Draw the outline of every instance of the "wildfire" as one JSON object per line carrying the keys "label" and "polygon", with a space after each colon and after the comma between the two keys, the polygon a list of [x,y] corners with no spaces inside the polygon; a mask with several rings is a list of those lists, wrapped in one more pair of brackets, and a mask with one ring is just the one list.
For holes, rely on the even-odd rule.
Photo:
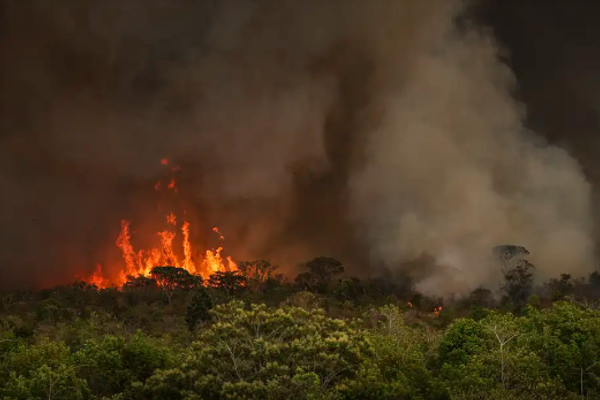
{"label": "wildfire", "polygon": [[[142,276],[149,277],[152,269],[158,266],[172,266],[185,269],[191,274],[202,276],[205,280],[214,273],[220,271],[237,271],[237,266],[230,257],[223,258],[222,253],[224,249],[222,245],[215,249],[205,251],[203,255],[199,252],[195,252],[190,241],[190,224],[185,218],[185,214],[180,226],[182,251],[180,252],[174,249],[174,241],[179,232],[175,228],[179,226],[177,216],[171,212],[166,217],[166,222],[171,228],[156,233],[160,241],[160,246],[145,250],[136,250],[132,244],[132,236],[129,222],[125,220],[121,221],[121,230],[116,242],[122,253],[123,265],[117,276],[109,278],[105,275],[101,265],[97,265],[94,274],[87,279],[88,283],[93,284],[100,288],[105,288],[112,285],[120,287],[125,284],[129,276]],[[168,185],[169,189],[177,192],[175,179],[171,179]],[[217,227],[212,230],[219,235],[220,241],[225,239]],[[164,166],[169,164],[169,159],[164,159],[160,161]],[[160,190],[162,184],[159,182],[155,185],[155,189]],[[173,171],[180,171],[177,166]]]}
{"label": "wildfire", "polygon": [[176,223],[177,219],[176,217],[173,213],[169,213],[171,214],[167,215],[167,223],[172,225],[176,226],[177,222]]}
{"label": "wildfire", "polygon": [[176,182],[175,179],[173,179],[169,182],[168,187],[169,190],[175,190],[173,191],[177,192]]}
{"label": "wildfire", "polygon": [[98,287],[104,287],[108,284],[107,280],[103,277],[102,270],[102,268],[100,264],[96,264],[96,269],[94,273],[89,279],[89,283],[92,284],[96,285]]}

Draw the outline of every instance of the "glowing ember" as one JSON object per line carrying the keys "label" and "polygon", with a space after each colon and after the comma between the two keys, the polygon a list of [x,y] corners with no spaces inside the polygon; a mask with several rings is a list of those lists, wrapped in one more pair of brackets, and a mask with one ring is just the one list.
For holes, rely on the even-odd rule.
{"label": "glowing ember", "polygon": [[223,240],[224,240],[224,237],[220,232],[218,228],[219,227],[214,227],[213,229],[213,233],[214,232],[218,234],[220,239]]}
{"label": "glowing ember", "polygon": [[177,221],[176,217],[173,213],[169,213],[171,214],[167,215],[167,223],[172,225],[176,226],[177,223],[175,222]]}

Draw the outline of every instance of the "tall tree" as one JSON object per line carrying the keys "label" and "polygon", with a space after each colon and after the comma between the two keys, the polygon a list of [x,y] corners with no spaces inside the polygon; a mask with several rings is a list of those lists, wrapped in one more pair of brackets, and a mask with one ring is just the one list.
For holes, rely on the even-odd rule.
{"label": "tall tree", "polygon": [[310,291],[322,293],[326,292],[329,287],[333,277],[344,272],[344,266],[339,260],[329,257],[318,257],[305,264],[306,271],[299,274],[296,279],[296,283],[301,286],[302,289]]}

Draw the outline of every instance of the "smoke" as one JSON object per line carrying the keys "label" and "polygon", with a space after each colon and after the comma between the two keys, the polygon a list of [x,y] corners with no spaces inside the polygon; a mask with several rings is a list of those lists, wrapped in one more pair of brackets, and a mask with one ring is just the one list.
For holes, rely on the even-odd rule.
{"label": "smoke", "polygon": [[[119,255],[113,245],[122,217],[144,224],[157,212],[152,186],[164,171],[159,160],[165,156],[182,166],[181,201],[195,227],[218,225],[227,239],[227,247],[237,259],[269,258],[287,268],[320,254],[340,258],[354,274],[376,273],[381,268],[404,269],[424,292],[438,294],[462,292],[497,279],[499,270],[488,261],[492,246],[510,242],[527,247],[543,277],[561,272],[584,273],[593,267],[590,189],[576,161],[560,148],[549,146],[523,127],[524,107],[513,99],[517,79],[499,58],[501,51],[489,31],[463,18],[467,4],[458,0],[336,0],[324,1],[265,0],[177,1],[153,0],[54,2],[51,7],[43,1],[2,2],[4,24],[0,81],[5,90],[0,94],[2,186],[5,194],[0,220],[3,228],[0,277],[8,283],[48,283],[49,277],[67,282],[75,271],[92,270],[95,264]],[[406,267],[406,262],[425,256],[435,257],[435,265],[423,268]]]}

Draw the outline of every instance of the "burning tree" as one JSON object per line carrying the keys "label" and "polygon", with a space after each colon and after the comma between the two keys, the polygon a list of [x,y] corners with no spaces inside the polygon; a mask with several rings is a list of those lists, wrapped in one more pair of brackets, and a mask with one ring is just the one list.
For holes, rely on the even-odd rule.
{"label": "burning tree", "polygon": [[[214,272],[237,271],[237,266],[229,257],[222,257],[223,246],[210,250],[206,250],[203,254],[195,251],[191,241],[190,224],[185,218],[179,220],[173,212],[167,212],[166,217],[167,229],[157,232],[156,236],[160,238],[160,245],[146,250],[136,250],[132,243],[132,234],[129,221],[121,220],[121,230],[116,242],[121,251],[124,264],[116,274],[112,273],[110,278],[105,275],[101,266],[97,266],[96,272],[86,280],[100,288],[105,288],[111,285],[120,286],[143,286],[149,283],[142,278],[151,278],[154,274],[155,268],[175,268],[186,271],[188,275],[201,275],[206,281]],[[155,186],[155,190],[170,190],[173,194],[177,193],[177,186],[175,178],[169,178],[168,184],[164,185],[159,181]],[[211,229],[218,235],[220,240],[225,239],[217,227]],[[180,239],[182,251],[176,251],[175,242]],[[169,167],[172,172],[180,172],[181,168],[175,166]],[[168,166],[170,160],[162,159],[161,164]],[[157,270],[162,276],[166,271]]]}

